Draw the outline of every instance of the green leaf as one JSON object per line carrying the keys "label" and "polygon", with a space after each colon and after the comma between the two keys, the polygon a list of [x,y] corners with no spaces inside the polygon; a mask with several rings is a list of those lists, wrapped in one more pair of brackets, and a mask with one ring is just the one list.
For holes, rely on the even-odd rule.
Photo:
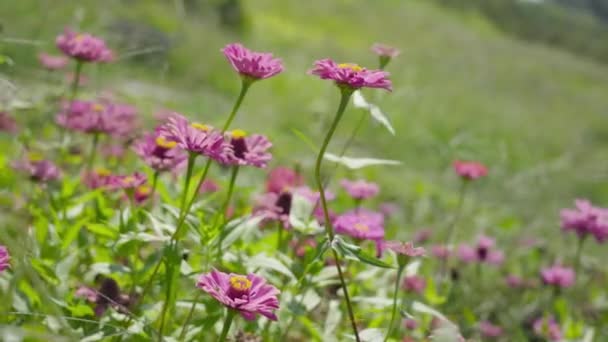
{"label": "green leaf", "polygon": [[324,156],[326,160],[341,164],[345,166],[350,169],[358,169],[369,166],[386,165],[399,165],[402,163],[400,161],[392,160],[381,159],[371,158],[354,158],[343,156],[338,156],[327,152]]}
{"label": "green leaf", "polygon": [[358,261],[374,266],[384,268],[395,268],[391,265],[386,263],[381,260],[374,257],[366,253],[359,247],[355,245],[347,243],[338,236],[336,236],[332,244],[332,248],[345,257],[346,259]]}
{"label": "green leaf", "polygon": [[88,230],[97,235],[108,238],[112,240],[114,240],[118,237],[119,233],[116,229],[114,229],[108,225],[107,224],[93,223],[89,223],[84,227]]}
{"label": "green leaf", "polygon": [[56,285],[59,283],[59,279],[56,276],[53,270],[50,266],[45,264],[42,260],[38,259],[31,259],[30,261],[33,268],[37,271],[40,276],[48,282],[52,283],[52,284]]}
{"label": "green leaf", "polygon": [[308,235],[320,233],[324,230],[323,228],[312,216],[315,204],[310,202],[309,200],[302,196],[297,194],[293,194],[291,208],[289,215],[289,221],[293,229]]}

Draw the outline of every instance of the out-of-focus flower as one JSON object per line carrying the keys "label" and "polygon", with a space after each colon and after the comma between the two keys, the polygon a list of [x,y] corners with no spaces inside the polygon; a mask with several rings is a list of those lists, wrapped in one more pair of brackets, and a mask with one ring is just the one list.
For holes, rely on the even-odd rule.
{"label": "out-of-focus flower", "polygon": [[503,335],[503,330],[500,326],[490,323],[492,322],[486,321],[481,321],[478,325],[479,330],[482,336],[486,337],[487,338],[495,338],[499,337]]}
{"label": "out-of-focus flower", "polygon": [[124,145],[120,144],[108,144],[101,147],[101,152],[103,156],[113,158],[119,158],[123,156],[125,151]]}
{"label": "out-of-focus flower", "polygon": [[38,59],[41,64],[45,69],[50,70],[58,70],[62,69],[66,66],[69,61],[66,57],[62,56],[53,56],[43,52],[38,55]]}
{"label": "out-of-focus flower", "polygon": [[5,246],[1,245],[0,246],[0,273],[4,271],[8,268],[10,267],[10,255],[7,248]]}
{"label": "out-of-focus flower", "polygon": [[217,192],[220,188],[218,184],[214,181],[210,179],[206,179],[201,185],[199,189],[199,193],[212,193]]}
{"label": "out-of-focus flower", "polygon": [[29,153],[26,157],[13,163],[14,168],[27,174],[31,180],[38,182],[47,182],[55,180],[61,177],[61,172],[57,166],[50,160],[44,160],[42,156],[36,153]]}
{"label": "out-of-focus flower", "polygon": [[503,252],[495,249],[495,240],[492,238],[481,234],[478,238],[476,246],[474,247],[464,244],[459,247],[458,254],[460,260],[467,263],[476,262],[486,263],[497,266],[501,265],[504,260],[504,256]]}
{"label": "out-of-focus flower", "polygon": [[281,223],[284,228],[288,229],[291,227],[289,221],[289,214],[291,210],[292,198],[292,193],[287,191],[280,194],[270,192],[260,195],[256,200],[255,206],[253,211],[254,215],[263,217],[264,221],[277,221]]}
{"label": "out-of-focus flower", "polygon": [[276,321],[277,317],[274,312],[279,308],[279,302],[277,297],[280,293],[278,289],[267,283],[265,279],[254,274],[240,275],[231,273],[227,274],[214,269],[209,273],[200,275],[197,282],[196,286],[209,294],[228,308],[236,310],[247,320],[253,320],[259,314]]}
{"label": "out-of-focus flower", "polygon": [[77,84],[79,87],[88,85],[89,83],[89,78],[85,75],[81,73],[78,77],[78,80],[76,80],[76,76],[74,72],[69,72],[65,74],[65,81],[69,84],[73,84],[74,82],[78,82]]}
{"label": "out-of-focus flower", "polygon": [[160,172],[173,170],[180,164],[186,161],[187,157],[187,153],[185,151],[178,147],[175,141],[168,140],[163,136],[157,132],[145,133],[139,140],[138,140],[133,144],[133,149],[138,156],[149,166],[155,170]]}
{"label": "out-of-focus flower", "polygon": [[335,232],[339,234],[345,234],[357,239],[368,240],[373,240],[380,243],[384,238],[384,216],[380,213],[368,210],[368,209],[361,208],[359,209],[353,210],[337,216],[333,223],[335,228]]}
{"label": "out-of-focus flower", "polygon": [[90,189],[95,189],[107,186],[109,183],[112,174],[111,171],[104,168],[97,168],[92,171],[85,173],[82,178],[83,183]]}
{"label": "out-of-focus flower", "polygon": [[159,133],[168,141],[173,141],[177,143],[178,147],[189,152],[203,155],[218,161],[223,161],[225,150],[228,148],[222,134],[211,127],[200,123],[191,123],[184,117],[177,113],[173,113],[166,123],[159,128]]}
{"label": "out-of-focus flower", "polygon": [[10,133],[14,133],[16,132],[18,128],[15,119],[7,112],[0,111],[0,131],[2,131]]}
{"label": "out-of-focus flower", "polygon": [[431,254],[437,258],[440,259],[447,259],[450,255],[450,250],[448,247],[441,245],[435,245],[431,246]]}
{"label": "out-of-focus flower", "polygon": [[514,288],[520,288],[524,286],[525,284],[524,280],[520,277],[516,275],[510,274],[505,278],[505,282],[509,287]]}
{"label": "out-of-focus flower", "polygon": [[226,165],[251,166],[262,168],[266,167],[272,156],[268,151],[272,146],[272,144],[265,136],[256,134],[248,135],[243,130],[234,130],[226,134],[228,142],[223,158],[222,163]]}
{"label": "out-of-focus flower", "polygon": [[414,293],[419,294],[423,293],[426,287],[426,282],[425,278],[420,276],[414,275],[410,276],[406,276],[403,281],[402,287],[405,291]]}
{"label": "out-of-focus flower", "polygon": [[368,182],[363,180],[351,181],[344,178],[340,183],[341,185],[352,198],[358,200],[362,200],[374,197],[379,193],[379,188],[377,184],[372,182]]}
{"label": "out-of-focus flower", "polygon": [[64,102],[61,112],[57,114],[56,119],[57,123],[62,126],[69,129],[82,132],[92,134],[102,133],[117,136],[124,136],[130,134],[134,129],[136,122],[136,109],[129,105],[113,103],[103,100],[97,102],[76,100],[71,102]]}
{"label": "out-of-focus flower", "polygon": [[87,301],[93,303],[95,303],[97,299],[97,292],[95,289],[85,286],[81,286],[74,292],[74,297],[79,298],[85,299]]}
{"label": "out-of-focus flower", "polygon": [[418,324],[416,320],[409,318],[404,321],[404,326],[409,330],[414,330],[417,328]]}
{"label": "out-of-focus flower", "polygon": [[152,188],[146,185],[141,185],[135,189],[134,196],[133,196],[135,203],[139,205],[143,203],[150,197],[152,190]]}
{"label": "out-of-focus flower", "polygon": [[313,238],[308,238],[304,239],[292,240],[289,242],[289,246],[295,251],[296,256],[301,258],[305,256],[307,251],[311,249],[313,249],[317,247],[317,241]]}
{"label": "out-of-focus flower", "polygon": [[384,246],[388,249],[399,255],[404,255],[410,257],[418,257],[426,255],[426,250],[422,247],[414,247],[414,244],[411,242],[389,241],[384,242]]}
{"label": "out-of-focus flower", "polygon": [[139,187],[146,183],[147,179],[146,175],[140,172],[136,172],[131,175],[111,175],[108,180],[108,188],[112,190],[117,189],[131,190]]}
{"label": "out-of-focus flower", "polygon": [[106,45],[105,41],[88,33],[77,33],[68,28],[66,28],[63,33],[56,38],[56,45],[64,54],[77,60],[83,62],[109,62],[113,60],[113,53]]}
{"label": "out-of-focus flower", "polygon": [[373,52],[379,56],[382,57],[386,57],[393,58],[397,57],[400,53],[400,52],[397,48],[387,45],[379,43],[376,43],[372,45],[371,50]]}
{"label": "out-of-focus flower", "polygon": [[94,311],[96,316],[100,317],[106,312],[108,308],[112,308],[124,314],[129,312],[128,308],[133,302],[131,297],[127,294],[123,294],[118,284],[114,279],[107,277],[102,277],[99,290],[84,286],[80,286],[75,293],[75,297],[84,299],[89,302],[96,304]]}
{"label": "out-of-focus flower", "polygon": [[424,228],[419,230],[415,233],[415,234],[413,238],[414,243],[418,244],[422,244],[428,241],[432,235],[432,230],[429,228]]}
{"label": "out-of-focus flower", "polygon": [[458,249],[458,256],[460,260],[466,263],[471,263],[477,261],[477,255],[475,249],[468,245],[460,245]]}
{"label": "out-of-focus flower", "polygon": [[560,211],[562,230],[576,232],[580,239],[588,235],[592,233],[598,242],[602,243],[608,239],[608,209],[594,206],[590,201],[583,199],[577,199],[575,203],[576,208],[572,209],[564,209]]}
{"label": "out-of-focus flower", "polygon": [[297,172],[297,171],[287,167],[276,167],[269,173],[266,182],[266,191],[279,194],[285,191],[291,191],[292,188],[297,187],[302,185],[304,181],[302,175]]}
{"label": "out-of-focus flower", "polygon": [[392,91],[392,85],[387,72],[380,70],[368,70],[356,64],[348,63],[337,64],[332,59],[323,59],[315,62],[314,68],[309,71],[310,74],[318,76],[322,79],[333,80],[339,87],[343,87],[351,89],[357,89],[365,87],[370,88],[380,88]]}
{"label": "out-of-focus flower", "polygon": [[533,329],[535,333],[539,336],[547,339],[550,341],[561,341],[563,337],[562,331],[558,323],[551,317],[545,318],[541,317],[534,321],[533,325]]}
{"label": "out-of-focus flower", "polygon": [[461,177],[466,180],[474,180],[483,177],[487,175],[488,171],[486,166],[478,162],[472,161],[465,161],[455,160],[453,164],[454,171]]}
{"label": "out-of-focus flower", "polygon": [[559,265],[555,265],[541,270],[541,278],[545,284],[563,288],[569,287],[573,285],[575,281],[575,272],[573,269]]}
{"label": "out-of-focus flower", "polygon": [[283,71],[283,65],[281,60],[273,57],[272,53],[256,52],[250,50],[238,43],[233,43],[225,46],[222,51],[232,66],[239,74],[252,80],[265,79],[276,75]]}
{"label": "out-of-focus flower", "polygon": [[395,214],[399,212],[400,208],[396,203],[392,202],[384,202],[379,205],[379,211],[387,218],[394,216]]}

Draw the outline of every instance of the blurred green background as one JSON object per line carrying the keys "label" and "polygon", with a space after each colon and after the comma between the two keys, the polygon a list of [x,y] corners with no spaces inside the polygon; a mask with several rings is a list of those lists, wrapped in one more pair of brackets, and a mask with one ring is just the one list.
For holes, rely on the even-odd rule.
{"label": "blurred green background", "polygon": [[[513,232],[555,232],[559,223],[558,209],[570,205],[575,197],[588,197],[602,205],[608,197],[607,173],[608,167],[608,30],[605,1],[415,0],[320,0],[298,1],[270,0],[241,1],[63,0],[25,0],[21,1],[0,1],[0,54],[6,56],[0,68],[3,78],[16,86],[15,98],[31,102],[59,83],[39,67],[35,56],[40,52],[58,53],[53,40],[66,26],[103,36],[117,52],[118,62],[98,67],[86,66],[84,73],[94,80],[88,88],[88,96],[108,88],[138,107],[147,116],[166,107],[217,125],[231,105],[239,89],[239,81],[219,50],[227,43],[240,41],[253,50],[270,51],[284,60],[286,71],[277,77],[256,84],[249,94],[234,126],[268,135],[274,141],[275,164],[301,164],[305,170],[311,170],[314,153],[293,131],[299,130],[313,141],[320,141],[337,105],[338,92],[331,84],[305,74],[315,60],[326,57],[376,68],[378,60],[368,48],[377,41],[398,47],[403,53],[388,66],[394,83],[394,92],[364,91],[366,97],[380,106],[398,131],[395,137],[373,122],[364,128],[346,155],[401,160],[402,166],[369,168],[356,172],[341,171],[344,176],[371,178],[381,183],[385,198],[395,200],[404,209],[392,235],[408,235],[412,227],[444,225],[457,201],[458,183],[450,167],[455,158],[480,160],[489,166],[491,176],[475,185],[473,198],[465,206],[472,215],[461,224],[473,231],[484,229],[511,237]],[[351,106],[329,151],[338,153],[362,114]],[[49,117],[29,117],[18,114],[17,120],[51,124]]]}

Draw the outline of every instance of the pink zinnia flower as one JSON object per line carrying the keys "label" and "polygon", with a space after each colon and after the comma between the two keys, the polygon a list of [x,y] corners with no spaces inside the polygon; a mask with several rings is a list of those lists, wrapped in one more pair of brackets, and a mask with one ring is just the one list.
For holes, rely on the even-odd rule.
{"label": "pink zinnia flower", "polygon": [[390,250],[399,255],[403,255],[411,257],[418,257],[426,255],[426,250],[422,247],[414,247],[412,242],[391,241],[387,241],[383,243],[384,247]]}
{"label": "pink zinnia flower", "polygon": [[95,289],[85,286],[81,286],[74,292],[74,297],[79,298],[85,299],[87,301],[91,303],[95,303],[97,299],[97,292]]}
{"label": "pink zinnia flower", "polygon": [[212,193],[217,192],[220,188],[218,184],[214,181],[210,179],[206,179],[201,185],[199,189],[199,193]]}
{"label": "pink zinnia flower", "polygon": [[7,112],[0,111],[0,131],[3,131],[11,133],[15,133],[17,130],[17,125],[15,119]]}
{"label": "pink zinnia flower", "polygon": [[559,265],[555,265],[541,270],[541,275],[542,279],[545,284],[563,288],[569,287],[573,285],[575,281],[575,273],[573,269]]}
{"label": "pink zinnia flower", "polygon": [[290,168],[286,167],[276,167],[269,173],[267,178],[266,185],[266,191],[274,193],[280,193],[287,190],[288,191],[295,187],[302,185],[304,181],[302,175],[296,171]]}
{"label": "pink zinnia flower", "polygon": [[140,172],[136,172],[131,175],[111,175],[108,180],[108,188],[112,190],[119,189],[131,190],[139,187],[146,183],[147,179],[146,175]]}
{"label": "pink zinnia flower", "polygon": [[458,256],[460,260],[466,263],[471,263],[477,261],[477,255],[475,249],[468,245],[464,244],[459,246],[458,251]]}
{"label": "pink zinnia flower", "polygon": [[370,198],[376,196],[379,192],[379,188],[377,184],[372,182],[367,182],[363,180],[351,181],[344,179],[340,183],[341,185],[347,192],[351,197],[357,200],[361,200]]}
{"label": "pink zinnia flower", "polygon": [[352,63],[347,63],[337,64],[330,59],[323,59],[315,62],[314,68],[309,71],[310,74],[318,76],[322,79],[334,80],[338,86],[353,89],[358,89],[363,87],[374,88],[380,88],[392,91],[392,82],[388,79],[389,73],[379,70],[369,70]]}
{"label": "pink zinnia flower", "polygon": [[500,326],[492,324],[491,322],[487,321],[483,321],[479,322],[478,327],[482,336],[490,338],[496,338],[502,336],[503,332],[503,330]]}
{"label": "pink zinnia flower", "polygon": [[541,337],[546,338],[550,341],[559,341],[563,339],[563,334],[559,325],[552,317],[545,318],[541,317],[534,321],[533,325],[533,329],[536,334]]}
{"label": "pink zinnia flower", "polygon": [[416,320],[409,318],[404,321],[404,326],[405,324],[406,329],[410,330],[414,330],[417,328],[418,324]]}
{"label": "pink zinnia flower", "polygon": [[340,215],[333,221],[336,233],[348,235],[356,239],[369,240],[373,240],[380,243],[384,238],[384,216],[380,213],[368,210],[368,209],[361,208],[359,209],[350,211]]}
{"label": "pink zinnia flower", "polygon": [[264,221],[277,221],[281,223],[283,228],[290,229],[289,217],[292,201],[292,192],[286,191],[279,194],[270,192],[260,195],[256,200],[255,206],[253,210],[253,215],[263,217]]}
{"label": "pink zinnia flower", "polygon": [[277,297],[280,293],[278,289],[273,286],[268,284],[265,279],[256,275],[251,273],[246,276],[231,273],[227,274],[213,269],[210,273],[200,275],[196,286],[209,294],[228,308],[236,310],[247,320],[253,320],[259,314],[276,321],[277,317],[274,312],[279,308],[279,302]]}
{"label": "pink zinnia flower", "polygon": [[87,187],[91,189],[95,189],[107,186],[109,183],[112,175],[111,171],[104,168],[98,168],[94,170],[83,174],[82,181]]}
{"label": "pink zinnia flower", "polygon": [[520,277],[519,276],[510,274],[505,278],[505,281],[508,286],[512,288],[519,288],[524,286],[525,285],[524,280]]}
{"label": "pink zinnia flower", "polygon": [[429,228],[424,228],[417,231],[414,236],[413,241],[418,244],[422,244],[428,241],[432,235],[432,230]]}
{"label": "pink zinnia flower", "polygon": [[425,290],[426,286],[426,282],[425,278],[420,276],[414,275],[410,276],[405,277],[403,282],[402,287],[405,291],[420,294]]}
{"label": "pink zinnia flower", "polygon": [[441,245],[434,245],[432,246],[431,247],[431,254],[437,258],[440,259],[446,259],[448,258],[450,254],[450,250],[448,247]]}
{"label": "pink zinnia flower", "polygon": [[266,167],[272,156],[268,151],[272,146],[272,143],[263,135],[254,134],[249,136],[242,130],[234,130],[228,133],[227,132],[228,147],[225,151],[222,163],[226,165],[251,166],[262,168]]}
{"label": "pink zinnia flower", "polygon": [[384,202],[379,205],[379,211],[387,218],[394,216],[395,214],[399,212],[400,208],[396,203],[392,202]]}
{"label": "pink zinnia flower", "polygon": [[219,161],[223,160],[225,150],[228,148],[221,133],[209,126],[198,123],[191,123],[184,117],[177,113],[173,113],[166,123],[159,128],[159,133],[168,141],[174,141],[182,149],[192,153],[200,154]]}
{"label": "pink zinnia flower", "polygon": [[138,187],[135,190],[133,197],[135,203],[139,205],[144,203],[150,196],[152,191],[152,188],[146,185],[142,185]]}
{"label": "pink zinnia flower", "polygon": [[57,166],[51,161],[42,159],[43,157],[34,153],[30,153],[27,157],[13,163],[13,167],[17,170],[23,171],[29,176],[31,180],[39,182],[46,182],[55,180],[61,177],[61,172]]}
{"label": "pink zinnia flower", "polygon": [[0,272],[2,272],[6,270],[6,269],[10,267],[10,255],[7,248],[5,246],[1,245],[0,246]]}
{"label": "pink zinnia flower", "polygon": [[38,57],[39,61],[44,68],[48,70],[58,70],[62,69],[67,65],[68,61],[68,59],[62,56],[53,56],[43,52],[38,55]]}
{"label": "pink zinnia flower", "polygon": [[373,52],[379,56],[382,57],[394,58],[398,56],[400,52],[397,48],[387,45],[379,43],[376,43],[372,45],[371,50]]}
{"label": "pink zinnia flower", "polygon": [[283,71],[282,61],[273,57],[272,53],[255,52],[248,49],[238,43],[233,43],[227,45],[221,50],[232,66],[234,70],[243,76],[253,80],[264,79],[269,78],[278,74]]}
{"label": "pink zinnia flower", "polygon": [[109,49],[107,47],[104,40],[87,33],[77,33],[68,28],[66,28],[63,33],[56,38],[56,45],[66,55],[82,62],[109,62],[113,60],[113,52]]}
{"label": "pink zinnia flower", "polygon": [[86,133],[93,134],[102,133],[117,136],[124,136],[132,132],[135,126],[136,116],[136,109],[128,105],[112,103],[106,100],[101,100],[97,102],[76,100],[70,103],[64,102],[61,112],[55,117],[58,124],[69,129]]}
{"label": "pink zinnia flower", "polygon": [[487,175],[488,171],[486,166],[478,162],[470,161],[465,161],[455,160],[453,164],[454,171],[461,177],[466,180],[474,180]]}
{"label": "pink zinnia flower", "polygon": [[186,161],[188,154],[177,146],[177,142],[165,139],[166,138],[157,132],[145,133],[141,138],[134,143],[133,149],[138,156],[149,166],[155,170],[160,172],[165,171],[170,171],[174,169],[180,164]]}
{"label": "pink zinnia flower", "polygon": [[590,201],[583,199],[577,199],[575,202],[576,209],[564,209],[560,212],[562,229],[565,231],[575,231],[580,238],[586,237],[588,234],[592,234],[598,242],[602,243],[608,239],[608,209],[594,206]]}

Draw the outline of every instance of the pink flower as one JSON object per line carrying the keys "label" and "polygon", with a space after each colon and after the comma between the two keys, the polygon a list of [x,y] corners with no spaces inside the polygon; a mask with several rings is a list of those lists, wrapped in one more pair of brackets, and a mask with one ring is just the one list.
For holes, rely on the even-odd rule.
{"label": "pink flower", "polygon": [[301,174],[294,170],[290,168],[284,167],[275,167],[269,174],[266,183],[266,191],[274,193],[280,193],[287,190],[288,191],[295,187],[299,186],[303,184],[303,178]]}
{"label": "pink flower", "polygon": [[454,171],[461,177],[466,180],[474,180],[487,175],[488,171],[486,167],[482,164],[478,162],[470,161],[465,161],[455,160],[453,164]]}
{"label": "pink flower", "polygon": [[115,158],[119,158],[123,156],[125,151],[125,149],[122,144],[107,144],[101,147],[101,152],[104,157]]}
{"label": "pink flower", "polygon": [[382,214],[362,208],[350,211],[340,215],[334,220],[333,224],[335,228],[335,232],[339,234],[345,234],[357,239],[368,240],[373,240],[380,243],[384,238],[384,218]]}
{"label": "pink flower", "polygon": [[573,285],[575,281],[575,273],[573,269],[559,265],[555,265],[541,270],[541,277],[544,283],[548,285],[552,285],[558,287],[565,288],[569,287]]}
{"label": "pink flower", "polygon": [[400,53],[400,52],[397,48],[387,45],[379,43],[376,43],[372,45],[371,50],[376,54],[381,57],[386,57],[393,58],[397,57]]}
{"label": "pink flower", "polygon": [[0,131],[8,132],[9,133],[16,133],[18,128],[14,118],[7,112],[0,111]]}
{"label": "pink flower", "polygon": [[448,247],[441,245],[435,245],[431,246],[431,254],[437,258],[440,259],[447,259],[450,255],[450,250]]}
{"label": "pink flower", "polygon": [[358,89],[363,87],[374,88],[380,88],[392,91],[392,82],[388,79],[389,73],[379,70],[369,70],[352,63],[347,63],[337,64],[330,59],[323,59],[315,62],[314,68],[309,71],[309,74],[318,76],[322,79],[334,80],[338,86],[353,89]]}
{"label": "pink flower", "polygon": [[0,273],[4,271],[8,268],[10,267],[10,255],[7,248],[5,246],[1,245],[0,246]]}
{"label": "pink flower", "polygon": [[248,136],[243,130],[234,130],[227,134],[228,144],[223,157],[222,163],[226,165],[251,166],[262,168],[266,167],[272,156],[268,151],[272,146],[272,144],[265,136],[256,134]]}
{"label": "pink flower", "polygon": [[414,247],[413,243],[411,242],[389,241],[384,242],[384,246],[388,249],[399,255],[403,255],[411,257],[418,257],[426,255],[426,250],[422,247]]}
{"label": "pink flower", "polygon": [[408,292],[417,293],[415,294],[420,294],[425,290],[426,286],[426,282],[425,278],[420,276],[413,275],[411,276],[406,276],[403,281],[402,288]]}
{"label": "pink flower", "polygon": [[458,256],[460,260],[466,263],[472,263],[476,261],[477,261],[477,255],[475,249],[468,245],[464,244],[465,245],[460,245],[458,249]]}
{"label": "pink flower", "polygon": [[428,241],[432,235],[432,230],[429,228],[423,228],[416,232],[414,236],[413,241],[417,244],[422,244]]}
{"label": "pink flower", "polygon": [[155,170],[160,172],[173,170],[187,159],[187,153],[177,146],[177,142],[168,140],[160,134],[158,132],[147,133],[134,143],[133,148],[134,152],[149,166]]}
{"label": "pink flower", "polygon": [[344,179],[340,183],[342,186],[353,199],[360,200],[367,199],[376,196],[379,192],[379,188],[376,183],[368,182],[363,180],[351,181]]}
{"label": "pink flower", "polygon": [[90,189],[95,189],[107,186],[109,184],[112,174],[109,170],[102,168],[98,168],[90,172],[85,173],[82,178],[83,183]]}
{"label": "pink flower", "polygon": [[279,307],[279,302],[277,297],[280,293],[278,289],[271,285],[267,284],[266,280],[256,275],[251,273],[246,276],[232,273],[228,274],[213,269],[210,273],[200,275],[196,286],[209,294],[228,308],[236,310],[247,320],[254,320],[257,314],[263,315],[271,320],[278,320],[274,312]]}
{"label": "pink flower", "polygon": [[13,167],[17,170],[24,172],[29,176],[31,180],[38,182],[46,182],[55,180],[61,177],[61,172],[57,166],[51,161],[42,159],[42,156],[35,153],[30,153],[27,157],[13,163]]}
{"label": "pink flower", "polygon": [[458,254],[460,260],[466,263],[477,262],[486,263],[498,266],[504,261],[504,256],[503,252],[495,249],[495,240],[492,238],[481,234],[478,238],[476,246],[474,247],[464,244],[459,247]]}
{"label": "pink flower", "polygon": [[38,57],[39,61],[44,68],[48,70],[58,70],[62,69],[67,65],[68,61],[68,59],[62,56],[53,56],[43,52],[38,55]]}
{"label": "pink flower", "polygon": [[563,334],[559,325],[552,317],[545,318],[541,317],[534,321],[533,325],[533,329],[536,334],[541,337],[546,338],[550,341],[559,341],[563,339]]}
{"label": "pink flower", "polygon": [[87,301],[93,303],[95,303],[97,299],[97,292],[95,289],[85,286],[81,286],[74,292],[74,297],[79,298],[85,299]]}
{"label": "pink flower", "polygon": [[227,44],[222,50],[221,50],[234,69],[236,71],[243,76],[255,80],[269,78],[283,72],[283,67],[281,59],[275,59],[271,53],[264,53],[251,51],[239,43]]}
{"label": "pink flower", "polygon": [[491,322],[487,321],[483,321],[479,322],[478,327],[482,335],[483,336],[489,338],[495,338],[499,337],[503,334],[503,330],[500,326],[492,324]]}
{"label": "pink flower", "polygon": [[108,180],[108,188],[112,190],[119,189],[131,190],[139,187],[146,183],[147,178],[144,174],[139,172],[136,172],[131,175],[111,175]]}
{"label": "pink flower", "polygon": [[399,212],[400,208],[396,203],[390,202],[384,202],[379,205],[379,211],[386,217],[384,218],[388,218],[394,215]]}
{"label": "pink flower", "polygon": [[150,196],[152,191],[152,188],[146,185],[141,185],[136,188],[133,197],[136,204],[140,205],[144,203]]}
{"label": "pink flower", "polygon": [[305,238],[307,239],[292,240],[289,242],[289,246],[295,251],[296,256],[301,258],[305,256],[307,251],[313,249],[317,247],[317,241],[313,238]]}
{"label": "pink flower", "polygon": [[136,109],[128,105],[112,103],[106,100],[101,100],[97,102],[76,100],[70,103],[64,102],[61,112],[55,117],[58,124],[66,128],[73,130],[91,134],[102,133],[117,136],[124,136],[132,132],[135,126],[136,114]]}
{"label": "pink flower", "polygon": [[223,155],[227,147],[222,134],[209,126],[198,123],[191,123],[184,117],[177,113],[173,113],[166,123],[159,128],[159,133],[168,141],[174,141],[182,149],[192,153],[200,154],[219,161],[223,160]]}
{"label": "pink flower", "polygon": [[199,189],[199,193],[212,193],[217,192],[220,188],[218,184],[214,181],[210,179],[206,179],[201,185]]}
{"label": "pink flower", "polygon": [[510,287],[513,288],[519,288],[524,286],[525,285],[524,280],[520,277],[516,275],[511,275],[513,274],[509,275],[505,278],[505,279],[506,284]]}
{"label": "pink flower", "polygon": [[264,221],[277,221],[281,223],[284,228],[289,229],[290,227],[289,217],[292,201],[292,192],[286,191],[279,194],[271,192],[269,192],[259,196],[256,200],[255,206],[253,210],[253,215],[263,217]]}
{"label": "pink flower", "polygon": [[69,72],[65,74],[65,79],[67,83],[72,84],[77,81],[78,82],[78,86],[85,86],[89,84],[89,78],[85,75],[81,73],[78,78],[78,80],[76,80],[76,76],[74,72]]}
{"label": "pink flower", "polygon": [[577,199],[575,202],[576,209],[564,209],[560,212],[562,229],[565,231],[571,231],[576,232],[580,239],[590,234],[594,235],[594,236],[598,242],[602,243],[608,239],[608,209],[594,206],[590,201],[583,199]]}
{"label": "pink flower", "polygon": [[417,328],[418,324],[416,320],[409,318],[404,321],[404,326],[405,324],[406,329],[410,330],[414,330]]}
{"label": "pink flower", "polygon": [[105,41],[87,33],[77,33],[66,27],[63,34],[58,36],[56,39],[56,45],[66,55],[82,62],[109,62],[113,60],[113,52],[107,48]]}

